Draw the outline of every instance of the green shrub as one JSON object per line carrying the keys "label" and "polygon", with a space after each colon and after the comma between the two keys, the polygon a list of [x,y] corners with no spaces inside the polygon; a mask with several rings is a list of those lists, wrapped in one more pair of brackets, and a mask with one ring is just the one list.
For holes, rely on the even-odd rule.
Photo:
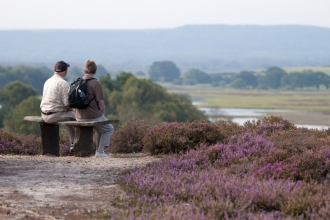
{"label": "green shrub", "polygon": [[115,131],[112,136],[110,145],[111,147],[111,151],[115,153],[127,153],[138,152],[142,151],[143,147],[143,143],[142,139],[147,133],[150,129],[148,124],[143,120],[135,120],[133,119],[129,121],[118,130]]}
{"label": "green shrub", "polygon": [[190,149],[195,149],[202,145],[210,145],[218,143],[223,141],[224,137],[220,132],[218,126],[214,124],[211,124],[205,121],[195,121],[193,122],[180,123],[176,122],[169,123],[167,122],[161,123],[155,126],[143,139],[144,149],[154,155],[159,154],[164,154],[184,152]]}

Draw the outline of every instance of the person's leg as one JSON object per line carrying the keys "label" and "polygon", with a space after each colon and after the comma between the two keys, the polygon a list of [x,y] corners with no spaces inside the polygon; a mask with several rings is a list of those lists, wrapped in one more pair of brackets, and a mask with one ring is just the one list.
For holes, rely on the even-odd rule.
{"label": "person's leg", "polygon": [[114,129],[113,130],[113,126],[110,124],[98,124],[94,126],[97,131],[101,134],[100,136],[99,145],[97,151],[100,153],[104,152],[104,148],[110,144],[110,139]]}
{"label": "person's leg", "polygon": [[[94,126],[94,127],[100,135],[99,135],[100,137],[98,141],[99,145],[97,146],[98,148],[96,151],[100,153],[104,153],[104,148],[105,146],[109,146],[110,140],[110,138],[114,130],[112,125],[110,124],[98,124]],[[77,121],[86,121],[84,122],[91,121],[103,121],[108,119],[103,115],[101,117],[94,119],[81,119],[77,118]]]}

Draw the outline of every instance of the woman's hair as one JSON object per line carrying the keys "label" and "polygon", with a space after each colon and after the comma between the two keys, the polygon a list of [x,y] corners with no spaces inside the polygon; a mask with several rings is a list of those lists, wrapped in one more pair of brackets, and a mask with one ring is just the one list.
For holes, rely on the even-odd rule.
{"label": "woman's hair", "polygon": [[84,71],[86,73],[95,74],[97,70],[97,66],[94,60],[88,60],[85,62]]}

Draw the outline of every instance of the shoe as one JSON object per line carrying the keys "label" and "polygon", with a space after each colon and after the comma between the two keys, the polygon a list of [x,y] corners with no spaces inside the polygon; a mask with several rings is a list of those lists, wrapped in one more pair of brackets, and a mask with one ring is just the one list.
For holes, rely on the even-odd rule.
{"label": "shoe", "polygon": [[104,152],[101,153],[97,151],[96,152],[94,157],[109,157],[109,155]]}
{"label": "shoe", "polygon": [[70,144],[70,147],[69,152],[74,152],[74,144]]}

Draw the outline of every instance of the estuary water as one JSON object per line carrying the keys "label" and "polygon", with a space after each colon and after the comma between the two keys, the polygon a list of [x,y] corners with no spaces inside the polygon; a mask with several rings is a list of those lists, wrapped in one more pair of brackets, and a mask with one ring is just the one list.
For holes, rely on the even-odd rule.
{"label": "estuary water", "polygon": [[[208,116],[210,121],[226,120],[237,123],[241,125],[248,121],[257,120],[261,118],[262,117],[269,115],[269,113],[275,113],[288,112],[293,110],[273,109],[251,109],[239,108],[241,109],[235,108],[202,108],[201,106],[200,110],[204,112]],[[295,124],[295,126],[300,127],[305,127],[311,129],[327,129],[328,127],[329,126],[319,125],[297,124]]]}

